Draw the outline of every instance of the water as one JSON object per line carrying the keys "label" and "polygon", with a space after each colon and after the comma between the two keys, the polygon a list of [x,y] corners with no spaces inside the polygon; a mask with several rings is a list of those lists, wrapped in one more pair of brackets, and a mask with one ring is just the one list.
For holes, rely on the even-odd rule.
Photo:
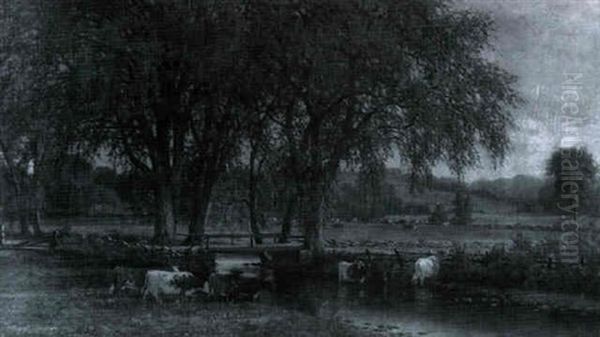
{"label": "water", "polygon": [[468,336],[489,337],[517,337],[558,336],[562,337],[585,336],[600,336],[600,320],[596,317],[581,317],[570,314],[561,315],[535,311],[530,308],[518,306],[492,306],[490,302],[467,303],[455,301],[456,297],[449,298],[434,294],[429,289],[407,289],[400,294],[385,297],[381,294],[365,294],[364,291],[351,286],[339,286],[330,282],[315,282],[311,283],[296,283],[281,302],[286,305],[326,318],[331,317],[338,317],[362,330],[393,336],[464,337]]}
{"label": "water", "polygon": [[[253,306],[195,303],[162,306],[152,305],[135,298],[112,298],[107,295],[108,279],[107,270],[83,265],[76,268],[66,266],[53,258],[35,253],[0,251],[0,336],[184,336],[191,331],[200,336],[213,336],[228,328],[228,321],[212,320],[210,324],[202,320],[216,312],[254,319],[264,314],[264,310],[253,312]],[[337,317],[361,330],[392,336],[466,337],[519,336],[600,336],[600,323],[598,319],[567,316],[553,316],[519,307],[494,307],[484,304],[460,304],[438,297],[424,289],[409,291],[396,297],[370,296],[350,287],[339,287],[331,282],[299,282],[277,295],[273,304],[301,311],[327,319]]]}

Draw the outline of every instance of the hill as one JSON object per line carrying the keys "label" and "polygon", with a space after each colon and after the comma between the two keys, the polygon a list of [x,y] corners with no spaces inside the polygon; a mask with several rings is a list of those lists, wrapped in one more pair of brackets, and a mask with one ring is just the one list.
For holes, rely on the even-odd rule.
{"label": "hill", "polygon": [[[392,207],[395,212],[402,214],[428,213],[437,202],[448,210],[452,209],[458,183],[456,179],[449,177],[433,177],[428,186],[422,186],[411,192],[410,176],[398,169],[386,169],[381,187],[383,194],[379,201],[360,194],[371,193],[367,190],[361,189],[358,185],[358,173],[349,171],[341,172],[338,177],[336,188],[337,200],[358,199],[353,202],[347,201],[356,207],[360,208],[370,201],[388,203],[391,197],[402,206]],[[478,180],[468,185],[472,198],[473,213],[498,214],[513,214],[523,212],[539,212],[538,199],[538,194],[544,183],[543,179],[531,176],[519,175],[511,178],[504,178],[493,180]]]}

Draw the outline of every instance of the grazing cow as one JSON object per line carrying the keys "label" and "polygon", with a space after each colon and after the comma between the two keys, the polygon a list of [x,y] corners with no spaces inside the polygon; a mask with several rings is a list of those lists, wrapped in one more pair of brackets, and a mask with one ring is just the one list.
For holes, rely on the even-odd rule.
{"label": "grazing cow", "polygon": [[153,297],[156,301],[160,301],[164,297],[175,296],[179,295],[184,296],[188,296],[195,292],[193,289],[197,282],[196,278],[192,273],[184,271],[174,271],[152,270],[146,271],[143,293],[143,298],[145,299],[149,296]]}
{"label": "grazing cow", "polygon": [[130,268],[118,266],[113,269],[113,281],[110,287],[109,291],[110,295],[124,294],[139,294],[144,284],[146,270],[141,268]]}
{"label": "grazing cow", "polygon": [[404,261],[397,249],[394,249],[395,256],[393,259],[385,258],[372,258],[370,251],[368,249],[365,251],[366,259],[366,285],[369,292],[379,292],[383,291],[384,295],[388,293],[392,290],[401,285],[404,265]]}
{"label": "grazing cow", "polygon": [[215,299],[224,299],[228,301],[237,298],[239,289],[239,274],[235,273],[227,274],[222,274],[214,272],[209,276],[207,286],[209,292],[209,296]]}
{"label": "grazing cow", "polygon": [[358,283],[362,284],[366,281],[366,276],[367,268],[365,264],[362,260],[357,260],[353,262],[342,261],[338,263],[338,279],[339,283]]}
{"label": "grazing cow", "polygon": [[223,273],[213,272],[209,277],[206,286],[209,296],[215,299],[223,299],[227,301],[250,299],[256,299],[259,293],[264,290],[271,291],[275,291],[275,280],[273,270],[264,268],[260,270],[257,274],[249,273],[245,273],[239,270],[234,270],[227,273]]}
{"label": "grazing cow", "polygon": [[273,257],[266,251],[256,255],[243,255],[217,254],[215,257],[215,266],[214,271],[208,278],[207,286],[210,297],[217,299],[233,300],[248,299],[254,299],[261,290],[268,290],[273,291],[275,288],[275,279],[273,269]]}
{"label": "grazing cow", "polygon": [[385,266],[385,278],[384,280],[386,285],[398,283],[404,273],[405,262],[399,251],[396,249],[394,249],[394,253],[395,257],[393,261]]}
{"label": "grazing cow", "polygon": [[424,258],[419,258],[415,263],[415,268],[412,280],[413,284],[418,284],[423,286],[426,279],[430,279],[436,277],[439,270],[439,259],[434,255]]}

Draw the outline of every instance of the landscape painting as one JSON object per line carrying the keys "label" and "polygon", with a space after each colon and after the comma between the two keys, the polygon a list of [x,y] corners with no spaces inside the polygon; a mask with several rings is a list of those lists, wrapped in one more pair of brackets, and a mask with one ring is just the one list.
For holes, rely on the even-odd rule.
{"label": "landscape painting", "polygon": [[346,337],[379,336],[410,337],[600,336],[600,0],[0,0],[0,337],[67,336],[135,336]]}

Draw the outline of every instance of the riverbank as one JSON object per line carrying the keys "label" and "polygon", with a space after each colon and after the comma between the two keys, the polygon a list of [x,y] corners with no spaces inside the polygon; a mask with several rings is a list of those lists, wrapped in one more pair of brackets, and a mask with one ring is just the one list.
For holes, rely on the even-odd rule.
{"label": "riverbank", "polygon": [[[559,263],[550,264],[528,251],[497,251],[479,255],[466,253],[453,248],[442,260],[440,272],[436,280],[432,285],[435,293],[444,299],[460,303],[497,307],[518,306],[553,315],[573,315],[583,317],[600,317],[600,298],[597,287],[600,277],[595,263],[578,266],[563,265]],[[393,251],[372,249],[367,257],[365,250],[337,249],[328,251],[327,265],[324,269],[332,280],[336,276],[335,271],[336,263],[342,260],[349,261],[368,258],[377,262],[374,267],[390,268],[397,259]],[[399,253],[404,263],[400,277],[391,288],[403,288],[399,291],[418,291],[409,283],[415,259],[428,253],[400,250]],[[389,284],[386,290],[390,292]]]}
{"label": "riverbank", "polygon": [[[450,292],[446,286],[445,293],[455,302],[470,303],[492,307],[505,306],[519,306],[526,307],[534,311],[538,311],[552,315],[569,315],[585,317],[600,317],[600,299],[583,295],[579,295],[528,290],[516,289],[508,289],[502,290],[486,288],[475,288],[457,287]],[[452,295],[454,293],[458,295]]]}
{"label": "riverbank", "polygon": [[[231,303],[206,302],[201,299],[164,302],[160,304],[148,302],[136,297],[112,297],[107,294],[109,281],[106,268],[84,264],[73,267],[55,258],[35,252],[11,251],[0,251],[0,317],[0,336],[180,336],[193,336],[292,337],[309,336],[326,337],[391,336],[462,337],[467,336],[490,337],[502,335],[535,337],[556,336],[564,337],[583,336],[597,336],[600,329],[600,322],[593,317],[573,319],[566,315],[556,317],[521,306],[514,306],[508,302],[495,305],[483,305],[474,299],[453,301],[439,289],[423,288],[410,288],[406,294],[386,298],[381,295],[372,295],[353,287],[344,287],[331,280],[297,279],[296,287],[286,288],[286,292],[262,297],[261,302]],[[456,288],[458,299],[474,295],[459,294]]]}
{"label": "riverbank", "polygon": [[71,267],[53,257],[32,252],[0,251],[0,336],[79,336],[133,337],[184,336],[239,336],[246,337],[283,336],[351,337],[358,336],[370,336],[333,317],[321,317],[275,305],[266,301],[262,303],[229,303],[207,302],[201,300],[169,301],[161,304],[151,303],[135,297],[113,297],[108,295],[107,271],[94,266]]}

